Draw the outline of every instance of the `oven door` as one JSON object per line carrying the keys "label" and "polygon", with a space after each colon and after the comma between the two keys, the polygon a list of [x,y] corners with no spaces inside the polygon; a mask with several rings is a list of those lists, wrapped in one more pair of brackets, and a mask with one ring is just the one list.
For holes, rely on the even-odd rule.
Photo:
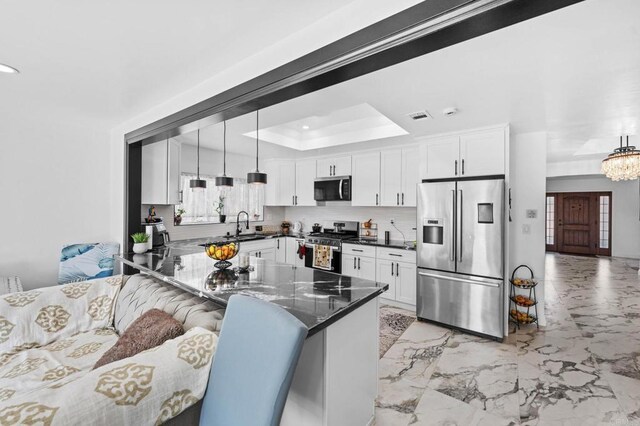
{"label": "oven door", "polygon": [[341,274],[341,250],[334,250],[333,253],[331,265],[331,270],[328,270],[320,268],[313,268],[313,261],[314,251],[315,245],[311,244],[306,244],[305,259],[305,265],[306,267],[322,271],[331,272]]}

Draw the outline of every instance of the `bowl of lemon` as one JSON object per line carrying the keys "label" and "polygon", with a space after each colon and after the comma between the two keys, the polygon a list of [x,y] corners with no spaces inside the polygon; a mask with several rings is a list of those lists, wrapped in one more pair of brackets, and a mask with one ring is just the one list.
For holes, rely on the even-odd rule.
{"label": "bowl of lemon", "polygon": [[239,242],[235,241],[231,241],[229,242],[220,242],[208,244],[205,248],[205,252],[210,258],[219,261],[214,264],[214,266],[219,269],[228,269],[233,264],[228,261],[237,255],[240,247]]}

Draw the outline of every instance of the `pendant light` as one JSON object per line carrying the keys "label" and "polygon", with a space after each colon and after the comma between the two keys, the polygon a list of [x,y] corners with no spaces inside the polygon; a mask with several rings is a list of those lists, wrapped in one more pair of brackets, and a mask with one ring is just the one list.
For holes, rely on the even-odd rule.
{"label": "pendant light", "polygon": [[222,176],[215,177],[215,185],[218,187],[233,187],[233,178],[226,175],[226,121],[224,121],[223,124],[223,172]]}
{"label": "pendant light", "polygon": [[195,179],[191,179],[190,182],[190,188],[195,189],[202,189],[206,188],[206,180],[202,179],[200,179],[199,170],[199,165],[200,143],[200,129],[198,129],[197,134],[197,178]]}
{"label": "pendant light", "polygon": [[256,110],[256,167],[255,171],[247,173],[247,182],[250,184],[267,184],[267,174],[259,171],[258,165],[259,151],[258,153],[259,133],[259,123],[258,110]]}
{"label": "pendant light", "polygon": [[640,150],[636,150],[634,146],[629,146],[629,136],[627,135],[626,146],[623,146],[622,140],[622,136],[620,136],[620,147],[615,149],[614,152],[602,161],[601,172],[614,181],[639,179],[640,175]]}

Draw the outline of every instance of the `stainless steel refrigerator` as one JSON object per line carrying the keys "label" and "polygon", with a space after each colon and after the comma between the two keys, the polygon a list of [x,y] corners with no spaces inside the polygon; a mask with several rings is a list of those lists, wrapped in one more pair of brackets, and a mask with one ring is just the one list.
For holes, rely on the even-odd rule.
{"label": "stainless steel refrigerator", "polygon": [[417,232],[417,317],[468,330],[500,339],[504,337],[504,205],[505,182],[503,178],[492,179],[427,182],[418,185]]}

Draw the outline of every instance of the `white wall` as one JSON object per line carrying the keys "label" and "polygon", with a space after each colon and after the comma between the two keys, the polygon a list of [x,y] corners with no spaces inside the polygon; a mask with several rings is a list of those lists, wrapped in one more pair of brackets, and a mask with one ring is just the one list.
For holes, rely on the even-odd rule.
{"label": "white wall", "polygon": [[[510,147],[510,180],[512,203],[510,230],[510,271],[514,270],[518,265],[525,264],[532,268],[536,278],[540,283],[536,289],[538,300],[542,303],[538,303],[538,312],[541,325],[545,325],[544,306],[545,237],[546,156],[547,136],[546,132],[529,133],[512,135]],[[537,219],[528,219],[526,216],[526,209],[537,209]],[[529,227],[528,234],[523,230],[524,225]]]}
{"label": "white wall", "polygon": [[18,275],[27,289],[57,284],[58,264],[62,245],[70,243],[106,241],[114,240],[113,234],[109,232],[109,224],[113,211],[110,201],[110,162],[108,130],[84,117],[56,116],[35,113],[27,119],[25,114],[2,113],[0,129],[0,242],[0,275]]}
{"label": "white wall", "polygon": [[575,192],[612,191],[612,256],[639,259],[640,255],[640,196],[639,181],[628,181],[614,182],[601,175],[591,176],[579,176],[547,178],[547,192]]}
{"label": "white wall", "polygon": [[110,200],[111,210],[110,236],[121,241],[123,232],[124,170],[124,135],[129,132],[181,110],[207,98],[211,97],[261,74],[302,56],[411,6],[417,4],[420,0],[399,0],[392,2],[381,0],[360,0],[349,4],[302,30],[263,50],[259,54],[249,57],[187,91],[179,94],[154,108],[112,129],[111,134],[111,161],[113,165],[111,172],[112,191]]}

